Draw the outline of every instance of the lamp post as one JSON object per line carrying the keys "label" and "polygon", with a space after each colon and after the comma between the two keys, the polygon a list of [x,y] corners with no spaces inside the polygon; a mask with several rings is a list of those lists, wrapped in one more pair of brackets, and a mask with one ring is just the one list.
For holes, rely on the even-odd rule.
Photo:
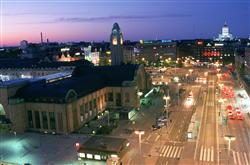
{"label": "lamp post", "polygon": [[189,74],[184,75],[186,76],[186,82],[188,82],[188,80],[187,79]]}
{"label": "lamp post", "polygon": [[109,117],[110,113],[109,115],[109,110],[106,110],[106,111],[108,115],[108,127],[110,124],[110,115]]}
{"label": "lamp post", "polygon": [[234,136],[230,135],[226,135],[225,134],[224,139],[228,141],[228,163],[229,165],[229,160],[231,145],[231,141],[233,141],[237,138]]}
{"label": "lamp post", "polygon": [[140,98],[143,94],[143,92],[138,91],[137,94],[139,101],[139,109],[140,107]]}
{"label": "lamp post", "polygon": [[177,100],[178,98],[177,103],[178,107],[179,105],[179,88],[181,85],[181,83],[178,83],[177,87],[178,85],[178,91],[177,95],[178,93],[178,97]]}
{"label": "lamp post", "polygon": [[194,69],[190,69],[188,70],[190,74],[191,75],[193,71],[193,70]]}
{"label": "lamp post", "polygon": [[134,134],[137,134],[139,138],[139,147],[140,157],[141,155],[141,136],[145,134],[145,131],[139,130],[138,130],[134,132],[136,133]]}
{"label": "lamp post", "polygon": [[168,125],[169,118],[168,105],[168,100],[170,100],[169,91],[168,89],[168,96],[163,95],[165,96],[163,98],[165,101],[165,105],[167,116],[167,127]]}

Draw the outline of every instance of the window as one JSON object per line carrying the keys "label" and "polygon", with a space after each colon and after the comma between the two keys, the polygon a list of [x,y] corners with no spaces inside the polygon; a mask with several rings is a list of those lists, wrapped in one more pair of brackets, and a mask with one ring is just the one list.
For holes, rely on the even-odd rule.
{"label": "window", "polygon": [[28,113],[28,127],[30,128],[34,128],[33,120],[32,111],[29,110],[27,113]]}
{"label": "window", "polygon": [[89,105],[90,110],[92,110],[93,106],[92,108],[92,100],[91,102],[90,100]]}
{"label": "window", "polygon": [[85,112],[89,110],[88,107],[88,103],[85,103]]}
{"label": "window", "polygon": [[105,102],[107,102],[107,97],[108,97],[106,92],[105,95]]}
{"label": "window", "polygon": [[93,105],[94,109],[97,108],[97,99],[94,99],[93,101]]}
{"label": "window", "polygon": [[39,129],[41,128],[40,122],[40,118],[39,111],[35,111],[35,120],[36,128]]}
{"label": "window", "polygon": [[94,159],[99,160],[101,160],[101,156],[99,155],[94,155]]}
{"label": "window", "polygon": [[129,93],[125,93],[125,102],[128,103],[130,102]]}
{"label": "window", "polygon": [[57,113],[58,121],[58,129],[59,131],[63,131],[63,124],[62,113]]}
{"label": "window", "polygon": [[42,119],[43,129],[48,129],[48,123],[47,112],[42,112]]}
{"label": "window", "polygon": [[121,106],[121,93],[116,93],[116,106]]}
{"label": "window", "polygon": [[93,159],[93,155],[91,154],[87,154],[87,158],[89,159]]}
{"label": "window", "polygon": [[83,114],[84,112],[84,105],[82,105],[84,104],[80,105],[80,113]]}
{"label": "window", "polygon": [[82,123],[84,119],[84,115],[82,113],[80,116],[80,120]]}
{"label": "window", "polygon": [[114,93],[110,92],[108,94],[108,101],[112,102],[113,100],[113,94]]}
{"label": "window", "polygon": [[57,129],[56,128],[55,117],[55,113],[53,112],[49,112],[50,125],[50,129],[53,130]]}
{"label": "window", "polygon": [[85,153],[79,153],[79,157],[81,157],[85,158]]}

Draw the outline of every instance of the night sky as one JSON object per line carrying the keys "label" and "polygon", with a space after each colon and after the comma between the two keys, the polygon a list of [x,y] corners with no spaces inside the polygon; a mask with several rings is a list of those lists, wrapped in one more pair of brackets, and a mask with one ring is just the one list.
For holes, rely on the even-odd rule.
{"label": "night sky", "polygon": [[110,36],[111,29],[114,22],[118,22],[124,35],[125,40],[154,39],[183,39],[206,38],[212,38],[217,36],[226,20],[232,34],[239,37],[249,37],[250,33],[250,0],[177,0],[173,1],[167,0],[94,0],[93,1],[87,0],[63,0],[59,1],[51,0],[1,0],[1,45],[18,45],[20,41],[25,39],[30,42],[40,42],[40,32],[43,32],[45,41],[47,37],[51,41],[65,42],[70,41],[108,41]]}

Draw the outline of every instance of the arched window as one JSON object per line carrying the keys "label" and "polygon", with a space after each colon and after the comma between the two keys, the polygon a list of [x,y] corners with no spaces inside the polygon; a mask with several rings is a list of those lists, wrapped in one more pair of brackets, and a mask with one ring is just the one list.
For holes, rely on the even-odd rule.
{"label": "arched window", "polygon": [[0,115],[5,115],[5,113],[4,108],[2,104],[0,104]]}

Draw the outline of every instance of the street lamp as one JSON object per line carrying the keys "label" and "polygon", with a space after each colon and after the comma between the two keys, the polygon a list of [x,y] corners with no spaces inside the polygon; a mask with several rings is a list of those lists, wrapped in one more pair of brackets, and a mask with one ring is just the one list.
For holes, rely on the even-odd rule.
{"label": "street lamp", "polygon": [[231,141],[233,141],[237,138],[234,136],[230,135],[226,135],[225,134],[224,139],[228,141],[228,162],[229,164],[229,160],[231,145]]}
{"label": "street lamp", "polygon": [[169,120],[169,116],[168,107],[168,100],[170,100],[169,91],[168,92],[168,96],[163,95],[165,96],[163,98],[165,101],[165,105],[167,116],[167,122]]}
{"label": "street lamp", "polygon": [[179,87],[183,84],[179,83],[178,83],[177,87],[178,85],[178,92],[177,90],[178,94],[177,92],[178,96],[178,100],[177,103],[179,107]]}
{"label": "street lamp", "polygon": [[174,77],[174,82],[175,80],[178,84],[179,81],[179,77]]}
{"label": "street lamp", "polygon": [[140,109],[140,98],[143,94],[143,92],[138,91],[137,94],[139,101],[139,105],[138,106],[139,108],[137,109]]}
{"label": "street lamp", "polygon": [[143,94],[143,92],[139,92],[141,91],[137,92],[137,94],[140,98]]}
{"label": "street lamp", "polygon": [[187,78],[189,74],[184,75],[186,76],[186,82],[188,82]]}
{"label": "street lamp", "polygon": [[145,131],[139,130],[135,131],[135,134],[137,134],[139,138],[139,150],[141,156],[141,136],[145,134]]}
{"label": "street lamp", "polygon": [[109,117],[110,113],[109,115],[109,110],[106,110],[106,112],[108,116],[108,127],[110,124],[110,115]]}
{"label": "street lamp", "polygon": [[188,70],[190,74],[190,76],[193,71],[193,69],[190,69]]}

